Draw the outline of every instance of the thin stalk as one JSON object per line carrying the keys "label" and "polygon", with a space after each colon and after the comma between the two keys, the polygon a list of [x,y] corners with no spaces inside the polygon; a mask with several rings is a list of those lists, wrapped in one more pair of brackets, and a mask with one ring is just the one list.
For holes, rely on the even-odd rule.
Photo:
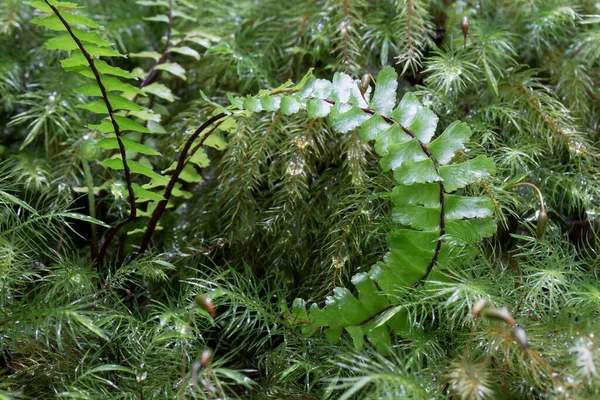
{"label": "thin stalk", "polygon": [[[195,140],[209,127],[216,122],[227,116],[224,112],[214,116],[202,124],[189,138],[181,151],[177,165],[166,187],[163,200],[158,203],[151,217],[141,242],[138,256],[143,254],[147,249],[151,238],[156,228],[158,221],[164,212],[172,194],[175,184],[177,181],[186,164],[186,159]],[[199,145],[203,144],[213,131],[214,130],[209,130],[202,138]]]}
{"label": "thin stalk", "polygon": [[546,212],[544,200],[543,196],[541,192],[537,186],[531,183],[527,182],[520,182],[518,183],[512,184],[507,187],[511,188],[509,187],[525,186],[532,187],[537,193],[539,199],[540,205],[540,211],[545,213]]}
{"label": "thin stalk", "polygon": [[173,23],[172,8],[173,10],[173,0],[169,0],[168,13],[168,26],[166,42],[165,48],[165,52],[168,52],[170,44],[172,31]]}
{"label": "thin stalk", "polygon": [[526,186],[534,188],[537,193],[539,200],[540,204],[540,208],[537,219],[536,236],[537,240],[541,243],[546,229],[547,223],[547,214],[542,193],[541,192],[538,187],[531,183],[527,182],[520,182],[507,186],[509,187]]}
{"label": "thin stalk", "polygon": [[[143,88],[149,84],[154,74],[156,67],[166,61],[168,56],[168,49],[166,49],[158,60],[156,60],[142,81],[138,88],[141,90]],[[192,34],[185,37],[169,47],[169,49],[174,48],[181,46],[185,40],[198,36],[196,34]],[[139,98],[139,94],[136,94],[131,100],[136,103]]]}

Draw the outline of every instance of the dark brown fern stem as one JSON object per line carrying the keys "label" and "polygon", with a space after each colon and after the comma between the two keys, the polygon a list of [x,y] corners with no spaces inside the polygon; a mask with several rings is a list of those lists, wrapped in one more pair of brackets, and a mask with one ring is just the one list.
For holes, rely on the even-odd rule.
{"label": "dark brown fern stem", "polygon": [[[193,157],[196,153],[203,145],[205,140],[201,140],[201,142],[189,152],[190,157]],[[206,132],[206,137],[208,137],[222,124],[223,120],[220,121],[215,123],[213,127],[212,127],[210,131]],[[187,161],[186,164],[187,166]]]}
{"label": "dark brown fern stem", "polygon": [[[156,228],[158,221],[164,212],[172,194],[175,185],[186,164],[186,159],[195,140],[209,127],[228,115],[224,113],[220,113],[212,117],[203,123],[189,138],[182,149],[176,166],[166,187],[164,195],[164,199],[159,202],[152,215],[142,239],[138,253],[138,256],[144,254],[148,247],[152,236]],[[210,130],[205,133],[196,149],[205,142],[207,138],[211,135],[214,130]]]}
{"label": "dark brown fern stem", "polygon": [[[175,43],[163,52],[158,60],[156,60],[138,87],[140,90],[149,84],[152,79],[154,75],[155,70],[158,65],[163,64],[167,60],[169,52],[167,51],[170,49],[179,47],[183,44],[185,40],[196,37],[196,33],[191,35],[189,35]],[[131,100],[136,103],[139,98],[139,94],[136,94]]]}
{"label": "dark brown fern stem", "polygon": [[55,6],[52,5],[48,0],[44,0],[60,20],[86,59],[95,77],[97,84],[101,91],[103,100],[107,108],[108,114],[111,121],[118,144],[120,154],[122,159],[128,194],[128,199],[130,206],[130,213],[129,217],[119,223],[110,230],[98,254],[96,262],[99,266],[102,265],[108,248],[120,229],[129,223],[135,220],[137,211],[132,183],[131,173],[127,163],[126,150],[120,136],[120,128],[114,117],[114,111],[108,98],[107,91],[101,80],[101,76],[97,68],[93,59],[85,49],[82,43],[73,32],[70,26]]}
{"label": "dark brown fern stem", "polygon": [[[169,0],[168,15],[168,26],[167,30],[165,47],[161,57],[162,59],[163,55],[165,61],[170,49],[172,30],[173,25],[172,10],[172,0]],[[137,89],[141,89],[140,90],[148,84],[151,75],[158,64],[155,63],[142,82]],[[148,108],[152,108],[152,105],[154,101],[154,96],[152,96],[150,100],[150,104]],[[135,94],[133,101],[136,102],[139,98],[139,94]],[[157,75],[157,80],[160,80],[161,70]],[[143,141],[144,135],[142,135],[142,143]],[[146,120],[145,126],[147,126],[147,122]],[[138,158],[140,156],[138,153]]]}
{"label": "dark brown fern stem", "polygon": [[[171,196],[175,184],[186,165],[188,155],[193,156],[206,140],[222,122],[222,119],[227,116],[224,112],[214,116],[202,124],[190,137],[187,141],[182,150],[176,167],[167,185],[164,195],[164,199],[159,202],[151,217],[143,237],[137,254],[138,256],[144,254],[148,247],[153,234],[156,228],[158,221],[164,212]],[[214,124],[214,126],[204,134],[199,144],[192,149],[191,147],[196,139],[208,128]],[[271,93],[271,95],[294,92],[294,90],[287,89]],[[234,221],[228,232],[232,232],[235,225]]]}
{"label": "dark brown fern stem", "polygon": [[[438,238],[434,255],[423,276],[416,282],[410,287],[415,288],[420,286],[428,277],[431,272],[436,265],[438,260],[441,248],[442,243],[442,239],[445,234],[445,220],[444,199],[445,193],[442,182],[439,182],[439,192],[440,214],[440,221],[439,223],[440,233]],[[434,160],[435,167],[438,172],[438,167]]]}
{"label": "dark brown fern stem", "polygon": [[[189,35],[175,43],[176,44],[171,45],[171,40],[173,24],[172,11],[172,0],[170,0],[169,3],[168,18],[168,22],[169,20],[167,31],[165,48],[158,60],[156,60],[138,87],[140,90],[149,84],[154,74],[156,67],[166,61],[168,57],[169,51],[171,48],[175,48],[180,46],[188,39],[197,35]],[[139,94],[136,94],[131,101],[136,102],[139,98]]]}
{"label": "dark brown fern stem", "polygon": [[[149,84],[151,80],[154,75],[157,66],[163,63],[167,60],[170,49],[178,47],[182,45],[184,41],[188,39],[196,36],[195,34],[189,35],[178,41],[175,44],[171,45],[172,30],[173,26],[172,7],[172,0],[169,1],[168,17],[169,21],[167,31],[165,48],[159,59],[155,61],[151,68],[146,75],[138,87],[138,89],[142,89]],[[139,98],[139,94],[136,94],[132,99],[135,104]],[[128,223],[124,223],[124,224],[118,228],[120,229]],[[160,70],[157,76],[160,77]],[[115,233],[115,236],[118,231],[118,229]]]}

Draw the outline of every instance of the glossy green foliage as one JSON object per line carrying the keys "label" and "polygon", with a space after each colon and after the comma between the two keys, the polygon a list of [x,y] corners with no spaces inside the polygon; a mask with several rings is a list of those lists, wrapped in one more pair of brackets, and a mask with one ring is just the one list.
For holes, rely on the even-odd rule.
{"label": "glossy green foliage", "polygon": [[438,117],[429,109],[423,106],[413,94],[407,93],[398,104],[396,100],[397,75],[393,68],[387,67],[378,73],[373,95],[369,99],[369,91],[361,91],[356,81],[344,73],[336,73],[332,81],[314,78],[310,72],[297,87],[291,88],[289,83],[270,91],[263,91],[256,97],[231,98],[232,104],[227,111],[235,115],[245,111],[260,112],[266,109],[290,115],[305,109],[309,119],[329,117],[332,127],[342,135],[356,129],[364,141],[374,141],[382,170],[392,172],[396,183],[390,195],[393,204],[392,217],[399,228],[388,234],[389,253],[367,273],[358,274],[353,280],[358,292],[358,298],[347,288],[335,288],[333,296],[328,297],[324,308],[312,305],[307,315],[314,325],[328,328],[328,337],[335,341],[344,329],[351,335],[357,347],[363,347],[364,336],[384,352],[390,344],[388,328],[396,332],[407,332],[410,328],[406,319],[393,307],[399,300],[393,296],[398,289],[421,285],[431,272],[436,279],[447,279],[435,272],[435,266],[495,232],[494,205],[490,197],[473,197],[457,190],[490,177],[495,171],[494,161],[484,156],[464,161],[463,149],[471,134],[470,126],[457,120],[437,135]]}

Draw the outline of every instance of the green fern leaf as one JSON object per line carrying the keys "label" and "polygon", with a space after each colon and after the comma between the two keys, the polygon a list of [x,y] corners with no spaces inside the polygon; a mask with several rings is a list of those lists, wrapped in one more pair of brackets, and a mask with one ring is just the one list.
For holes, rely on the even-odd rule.
{"label": "green fern leaf", "polygon": [[[166,184],[167,179],[153,171],[152,169],[142,165],[138,162],[134,160],[128,160],[128,165],[132,173],[140,174],[155,180],[159,182],[165,182]],[[123,170],[124,168],[122,160],[119,158],[113,158],[100,162],[104,166],[110,168],[114,170]]]}
{"label": "green fern leaf", "polygon": [[[102,81],[107,91],[120,91],[124,93],[138,94],[146,97],[147,95],[144,91],[140,90],[136,87],[127,83],[123,82],[116,78],[107,76],[103,76]],[[92,96],[101,97],[102,93],[99,87],[95,84],[85,84],[76,89],[78,92],[87,96]]]}
{"label": "green fern leaf", "polygon": [[441,166],[439,172],[444,181],[444,189],[448,192],[452,192],[467,185],[475,182],[480,179],[484,179],[495,173],[495,166],[492,160],[484,156],[480,156],[460,164]]}
{"label": "green fern leaf", "polygon": [[[47,13],[53,13],[52,9],[46,4],[44,0],[32,0],[25,3],[40,10]],[[83,7],[75,3],[69,2],[53,1],[49,2],[56,7],[74,9],[79,8]]]}
{"label": "green fern leaf", "polygon": [[[47,49],[67,50],[67,51],[79,49],[76,43],[73,39],[70,34],[64,34],[47,40],[45,45]],[[72,28],[73,33],[83,42],[89,43],[101,47],[110,47],[111,43],[106,40],[101,38],[97,33],[84,31],[74,28]],[[120,55],[116,52],[117,55]]]}
{"label": "green fern leaf", "polygon": [[[34,24],[42,26],[55,31],[65,31],[67,30],[60,19],[55,15],[53,15],[42,19],[38,18],[31,19]],[[71,25],[80,25],[95,29],[100,27],[100,26],[85,16],[67,13],[65,11],[63,18]]]}
{"label": "green fern leaf", "polygon": [[144,188],[139,185],[133,182],[132,187],[136,198],[142,201],[160,201],[164,199],[164,198],[161,194],[153,192]]}
{"label": "green fern leaf", "polygon": [[[115,95],[108,94],[108,98],[114,110],[140,111],[144,111],[144,108],[123,97]],[[108,114],[108,110],[104,101],[100,100],[96,100],[89,103],[82,105],[76,105],[77,108],[85,109],[93,112],[97,114]]]}
{"label": "green fern leaf", "polygon": [[281,105],[281,97],[275,96],[264,96],[260,98],[261,105],[265,111],[274,112],[279,110]]}
{"label": "green fern leaf", "polygon": [[155,69],[158,70],[162,70],[168,72],[173,75],[178,77],[185,81],[186,80],[187,80],[185,69],[180,65],[176,63],[170,62],[166,62],[168,63],[163,63],[156,66]]}
{"label": "green fern leaf", "polygon": [[200,54],[195,50],[191,48],[186,46],[181,46],[183,47],[177,47],[169,49],[169,53],[175,53],[188,56],[198,60],[200,59]]}
{"label": "green fern leaf", "polygon": [[396,72],[393,68],[388,66],[383,69],[378,73],[376,83],[377,83],[373,97],[370,103],[370,108],[381,114],[387,114],[391,112],[396,103],[396,92],[398,84],[397,80],[398,76]]}
{"label": "green fern leaf", "polygon": [[385,121],[381,115],[375,115],[367,121],[361,125],[359,132],[359,137],[364,141],[368,141],[376,139],[381,133],[391,128],[390,127],[389,123]]}
{"label": "green fern leaf", "polygon": [[459,121],[455,121],[437,138],[427,146],[428,149],[440,165],[445,165],[453,158],[456,152],[464,148],[464,143],[469,140],[471,133],[470,128],[466,124]]}
{"label": "green fern leaf", "polygon": [[[122,137],[121,139],[124,145],[127,150],[137,152],[141,154],[150,155],[162,155],[157,151],[152,149],[142,144],[136,142],[126,137]],[[119,147],[118,142],[116,138],[105,138],[98,142],[96,146],[103,149],[118,149]]]}
{"label": "green fern leaf", "polygon": [[371,117],[358,107],[345,104],[336,104],[331,111],[330,116],[333,128],[340,133],[346,133],[358,127]]}
{"label": "green fern leaf", "polygon": [[299,98],[295,96],[286,96],[281,99],[280,111],[285,115],[292,115],[296,113],[300,110],[301,102]]}
{"label": "green fern leaf", "polygon": [[[119,126],[122,131],[129,131],[152,134],[153,132],[151,129],[147,128],[140,124],[128,118],[116,115],[114,117]],[[96,130],[103,133],[109,133],[114,131],[114,129],[110,119],[103,119],[100,124],[92,124],[88,125],[88,128]]]}
{"label": "green fern leaf", "polygon": [[318,118],[323,118],[329,115],[332,105],[323,100],[319,99],[310,99],[307,104],[307,113],[309,118],[317,119]]}
{"label": "green fern leaf", "polygon": [[161,58],[161,54],[155,51],[141,51],[143,52],[135,53],[129,53],[129,57],[134,58],[150,58],[156,61]]}
{"label": "green fern leaf", "polygon": [[[61,60],[61,64],[64,69],[68,71],[73,71],[79,73],[84,76],[93,79],[95,76],[87,63],[87,61],[81,52],[74,52],[69,59]],[[131,73],[120,68],[111,66],[102,60],[95,60],[96,67],[101,74],[106,75],[111,75],[128,79],[135,79]]]}
{"label": "green fern leaf", "polygon": [[174,101],[179,98],[173,94],[171,90],[163,84],[155,82],[151,84],[144,87],[143,92],[147,93],[152,94],[169,102]]}

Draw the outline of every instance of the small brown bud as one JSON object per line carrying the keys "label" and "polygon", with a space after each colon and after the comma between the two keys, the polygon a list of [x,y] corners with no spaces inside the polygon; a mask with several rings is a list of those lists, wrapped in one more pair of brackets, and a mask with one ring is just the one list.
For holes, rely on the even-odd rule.
{"label": "small brown bud", "polygon": [[469,28],[468,17],[466,16],[465,15],[462,19],[461,27],[465,39],[468,34]]}
{"label": "small brown bud", "polygon": [[214,310],[214,306],[211,299],[206,295],[202,294],[198,294],[195,298],[195,305],[205,310],[206,311],[214,318],[216,317],[216,314]]}
{"label": "small brown bud", "polygon": [[466,50],[467,41],[467,37],[469,29],[468,18],[467,16],[464,16],[462,20],[461,26],[464,38],[464,47]]}
{"label": "small brown bud", "polygon": [[522,349],[524,351],[526,351],[528,346],[528,339],[525,331],[522,327],[514,326],[513,329],[512,336]]}
{"label": "small brown bud", "polygon": [[367,73],[362,76],[360,83],[360,90],[363,95],[367,91],[369,87],[370,75]]}
{"label": "small brown bud", "polygon": [[495,308],[489,309],[485,311],[484,316],[489,319],[498,320],[506,323],[512,326],[514,326],[516,323],[506,307],[499,309]]}
{"label": "small brown bud", "polygon": [[537,221],[536,234],[536,235],[538,242],[542,242],[543,236],[546,230],[547,224],[547,219],[548,219],[546,211],[544,207],[542,207],[538,215]]}
{"label": "small brown bud", "polygon": [[480,314],[483,309],[488,305],[488,301],[485,299],[480,299],[473,305],[471,314],[471,318],[477,318]]}

